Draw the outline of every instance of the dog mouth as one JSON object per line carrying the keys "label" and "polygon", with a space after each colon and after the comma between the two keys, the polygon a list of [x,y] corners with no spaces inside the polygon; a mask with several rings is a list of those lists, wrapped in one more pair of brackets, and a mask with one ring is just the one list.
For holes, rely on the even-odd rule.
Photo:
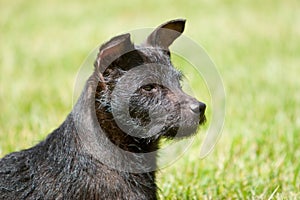
{"label": "dog mouth", "polygon": [[204,113],[200,115],[199,120],[199,125],[201,125],[205,124],[207,120],[205,114]]}

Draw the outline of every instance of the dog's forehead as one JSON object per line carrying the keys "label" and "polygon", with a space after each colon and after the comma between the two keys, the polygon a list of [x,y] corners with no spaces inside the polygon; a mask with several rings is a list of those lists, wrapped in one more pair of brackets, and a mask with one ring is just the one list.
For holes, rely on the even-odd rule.
{"label": "dog's forehead", "polygon": [[146,62],[157,63],[166,64],[170,63],[170,60],[168,56],[166,56],[166,54],[162,49],[155,47],[137,47],[138,51],[142,53],[143,55],[143,57]]}
{"label": "dog's forehead", "polygon": [[165,50],[155,47],[136,47],[138,51],[142,53],[144,55],[142,56],[144,61],[149,64],[150,63],[158,65],[166,69],[167,68],[169,73],[168,74],[169,77],[172,77],[181,79],[182,74],[173,66],[169,55],[167,55],[167,50]]}

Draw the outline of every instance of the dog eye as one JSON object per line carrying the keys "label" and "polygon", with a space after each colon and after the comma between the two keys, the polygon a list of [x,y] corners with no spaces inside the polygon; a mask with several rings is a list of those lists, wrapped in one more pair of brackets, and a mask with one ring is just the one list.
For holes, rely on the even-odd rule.
{"label": "dog eye", "polygon": [[155,92],[156,91],[156,87],[154,85],[150,84],[148,85],[146,85],[142,87],[143,90],[149,92]]}

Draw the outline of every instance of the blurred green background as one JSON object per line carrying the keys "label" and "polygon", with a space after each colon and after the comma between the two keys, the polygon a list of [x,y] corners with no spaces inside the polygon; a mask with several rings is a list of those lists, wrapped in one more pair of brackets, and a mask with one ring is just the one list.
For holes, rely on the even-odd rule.
{"label": "blurred green background", "polygon": [[204,160],[199,159],[199,141],[195,142],[191,149],[176,163],[158,172],[159,196],[164,199],[300,199],[300,141],[299,137],[300,127],[300,5],[296,0],[282,1],[278,0],[204,1],[137,1],[64,1],[0,0],[0,103],[1,107],[0,124],[0,157],[10,152],[30,147],[45,138],[47,134],[60,125],[72,108],[73,87],[77,71],[88,54],[98,45],[113,36],[133,29],[156,26],[168,20],[181,17],[187,19],[185,34],[204,47],[215,63],[223,80],[226,93],[226,120],[220,141],[212,153]]}

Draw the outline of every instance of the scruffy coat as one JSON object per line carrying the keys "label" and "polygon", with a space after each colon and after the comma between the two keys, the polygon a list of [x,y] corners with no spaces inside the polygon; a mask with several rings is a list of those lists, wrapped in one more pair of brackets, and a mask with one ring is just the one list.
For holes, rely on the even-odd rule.
{"label": "scruffy coat", "polygon": [[[149,118],[147,114],[150,108],[160,110],[166,107],[170,108],[169,127],[162,129],[158,134],[149,136],[146,132],[141,132],[146,137],[138,137],[129,135],[117,126],[111,109],[112,91],[120,79],[130,69],[144,63],[163,63],[170,80],[170,88],[179,81],[179,73],[172,67],[168,47],[184,30],[185,20],[178,19],[166,23],[157,28],[148,38],[144,44],[138,47],[133,45],[130,40],[130,35],[126,34],[115,37],[101,47],[95,64],[95,70],[88,80],[77,103],[62,125],[51,133],[46,139],[35,146],[26,150],[9,154],[0,160],[0,199],[73,199],[133,199],[142,200],[157,199],[157,187],[155,182],[156,156],[155,152],[158,148],[158,141],[161,136],[174,137],[179,125],[178,110],[176,110],[179,99],[165,87],[157,85],[148,85],[136,91],[135,96],[130,102],[130,115],[142,126],[148,123]],[[186,135],[192,134],[197,126],[204,121],[203,103],[199,106],[194,113],[191,121],[185,120],[183,125],[188,128],[192,127]],[[178,85],[178,96],[190,104],[200,103],[182,92]],[[174,30],[176,34],[167,34],[160,29]],[[122,102],[122,96],[118,96],[118,100]],[[123,85],[124,90],[130,85]],[[136,74],[137,79],[142,74]],[[161,103],[154,103],[153,99]]]}

